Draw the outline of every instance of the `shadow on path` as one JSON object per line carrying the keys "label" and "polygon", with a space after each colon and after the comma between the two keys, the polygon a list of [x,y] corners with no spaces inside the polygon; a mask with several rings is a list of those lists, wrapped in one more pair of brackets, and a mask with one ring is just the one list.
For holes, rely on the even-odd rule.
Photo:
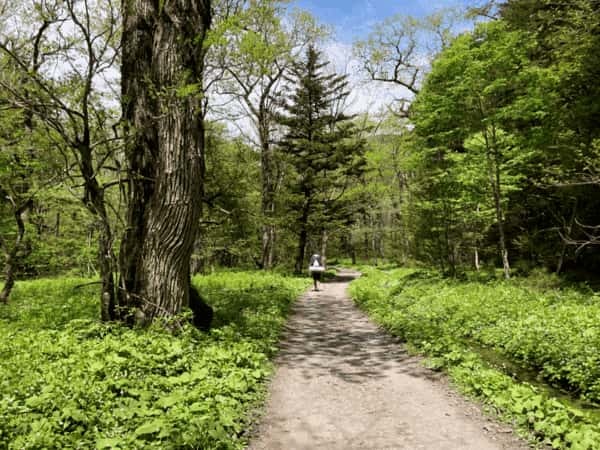
{"label": "shadow on path", "polygon": [[368,319],[348,298],[344,293],[348,283],[360,274],[349,272],[345,272],[331,281],[322,283],[320,291],[309,291],[295,304],[291,320],[288,322],[277,363],[281,366],[299,368],[305,378],[309,379],[325,375],[335,375],[346,382],[359,383],[369,380],[386,377],[390,370],[398,371],[419,377],[437,378],[437,374],[424,369],[415,358],[409,356],[399,341],[376,327]]}
{"label": "shadow on path", "polygon": [[295,303],[277,361],[277,370],[271,382],[268,406],[248,449],[253,450],[392,450],[511,450],[527,448],[517,440],[500,431],[495,432],[488,420],[482,417],[480,411],[445,388],[444,382],[431,382],[441,376],[422,367],[418,358],[409,356],[399,342],[372,323],[352,302],[346,292],[348,281],[359,275],[345,270],[338,278],[322,284],[319,292],[309,291]]}

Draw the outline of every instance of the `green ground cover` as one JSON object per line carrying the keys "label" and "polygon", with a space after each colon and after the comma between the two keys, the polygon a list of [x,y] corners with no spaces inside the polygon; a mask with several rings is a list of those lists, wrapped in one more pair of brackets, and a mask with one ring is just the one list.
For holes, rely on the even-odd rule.
{"label": "green ground cover", "polygon": [[158,327],[142,330],[98,322],[97,286],[76,287],[90,280],[72,279],[39,280],[18,283],[9,306],[0,306],[0,448],[16,449],[63,448],[160,449],[183,448],[221,449],[242,448],[245,442],[244,433],[251,421],[251,413],[264,394],[264,382],[271,369],[269,359],[274,354],[280,331],[291,303],[310,283],[309,279],[291,278],[273,274],[229,272],[194,278],[194,284],[215,310],[214,328],[206,335],[187,325],[179,333],[171,334]]}
{"label": "green ground cover", "polygon": [[[482,398],[494,408],[523,427],[529,428],[541,440],[558,448],[600,449],[600,416],[597,408],[600,403],[600,299],[592,291],[570,288],[561,288],[557,280],[546,276],[511,281],[488,280],[457,281],[442,278],[431,272],[410,269],[376,270],[370,269],[358,280],[352,283],[351,292],[355,301],[379,323],[392,333],[402,338],[415,348],[431,357],[427,362],[434,368],[445,368],[463,389]],[[537,384],[540,380],[568,392],[581,403],[568,402]],[[526,381],[512,370],[516,366],[522,367],[524,372],[536,374],[538,379]],[[493,352],[509,364],[495,364],[484,356]]]}

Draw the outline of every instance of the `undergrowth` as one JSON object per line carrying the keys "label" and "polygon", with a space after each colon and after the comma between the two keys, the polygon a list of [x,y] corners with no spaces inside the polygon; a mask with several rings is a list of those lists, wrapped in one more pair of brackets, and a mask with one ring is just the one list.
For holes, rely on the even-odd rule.
{"label": "undergrowth", "polygon": [[[556,448],[600,449],[600,418],[597,407],[600,403],[600,301],[592,292],[573,289],[560,289],[555,280],[524,279],[507,281],[489,280],[460,281],[445,279],[431,272],[410,269],[378,270],[370,269],[359,279],[351,284],[351,292],[356,302],[384,327],[430,357],[428,363],[432,368],[446,369],[464,390],[481,398],[522,427],[528,428],[539,440]],[[504,372],[481,356],[477,348],[490,350],[538,375],[539,379],[559,389],[569,391],[573,397],[585,402],[590,409],[584,409],[556,397],[549,391]]]}
{"label": "undergrowth", "polygon": [[274,354],[279,334],[290,304],[308,284],[309,280],[258,273],[219,273],[194,279],[194,284],[215,311],[214,328],[206,335],[187,325],[177,334],[172,334],[159,327],[132,329],[115,324],[104,324],[97,321],[98,311],[97,287],[82,285],[88,280],[74,279],[42,280],[18,283],[9,305],[0,308],[0,449],[60,449],[65,448],[96,449],[236,449],[243,448],[251,411],[263,397],[265,380],[271,369],[269,358]]}

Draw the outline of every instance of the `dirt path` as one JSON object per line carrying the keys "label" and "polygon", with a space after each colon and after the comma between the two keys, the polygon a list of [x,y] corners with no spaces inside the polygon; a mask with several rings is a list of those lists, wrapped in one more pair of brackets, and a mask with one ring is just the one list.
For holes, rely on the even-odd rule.
{"label": "dirt path", "polygon": [[471,449],[476,450],[499,449],[528,449],[508,429],[485,418],[476,406],[470,404],[449,389],[444,379],[421,366],[418,358],[408,356],[402,345],[382,332],[353,305],[346,292],[347,284],[356,274],[345,270],[338,280],[323,285],[319,292],[308,291],[297,303],[290,319],[277,363],[277,370],[270,387],[270,396],[266,412],[256,432],[256,439],[249,445],[251,450],[267,449],[271,450],[320,449],[332,450],[365,449]]}

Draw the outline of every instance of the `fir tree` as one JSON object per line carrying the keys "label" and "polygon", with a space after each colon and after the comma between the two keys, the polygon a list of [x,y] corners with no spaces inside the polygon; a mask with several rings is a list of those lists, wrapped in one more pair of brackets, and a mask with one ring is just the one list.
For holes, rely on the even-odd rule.
{"label": "fir tree", "polygon": [[280,144],[282,150],[295,173],[290,180],[288,206],[296,216],[293,224],[298,236],[298,243],[295,267],[297,272],[302,271],[309,232],[320,233],[324,236],[332,225],[348,217],[350,213],[343,197],[350,182],[362,173],[364,166],[364,141],[359,138],[357,128],[352,122],[353,117],[343,113],[342,109],[349,94],[346,76],[328,73],[325,69],[329,63],[322,61],[320,52],[311,45],[307,51],[306,58],[295,65],[288,80],[295,88],[289,99],[282,102],[284,113],[279,116],[279,121],[287,130]]}

